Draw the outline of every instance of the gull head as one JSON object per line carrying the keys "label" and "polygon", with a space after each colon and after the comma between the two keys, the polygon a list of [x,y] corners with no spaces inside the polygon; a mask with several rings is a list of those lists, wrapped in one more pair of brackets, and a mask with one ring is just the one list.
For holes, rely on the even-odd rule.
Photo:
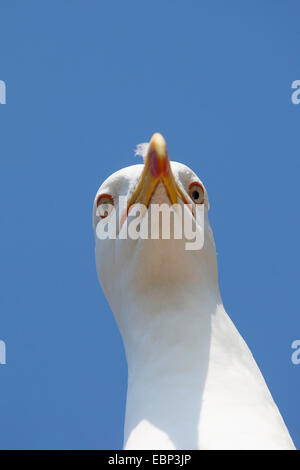
{"label": "gull head", "polygon": [[143,154],[144,162],[121,169],[110,176],[103,182],[95,196],[93,211],[93,219],[97,273],[101,285],[114,313],[122,312],[123,306],[138,299],[143,302],[151,301],[153,296],[164,297],[173,293],[176,299],[184,289],[187,293],[217,284],[217,269],[215,245],[208,218],[209,201],[206,189],[202,181],[189,167],[182,163],[170,161],[165,138],[159,133],[155,133],[149,143],[138,146],[138,153]]}

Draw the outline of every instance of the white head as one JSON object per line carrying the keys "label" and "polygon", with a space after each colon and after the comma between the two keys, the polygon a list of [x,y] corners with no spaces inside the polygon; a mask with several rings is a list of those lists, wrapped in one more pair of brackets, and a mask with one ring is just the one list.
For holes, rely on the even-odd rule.
{"label": "white head", "polygon": [[[134,165],[118,171],[105,180],[97,192],[94,203],[93,213],[96,247],[96,263],[99,280],[112,309],[118,319],[124,306],[138,301],[142,305],[148,302],[153,303],[153,298],[160,299],[172,292],[172,301],[177,302],[184,290],[186,296],[204,286],[209,290],[217,288],[217,268],[215,247],[212,233],[208,219],[209,202],[205,187],[197,175],[185,165],[177,162],[170,162],[165,141],[161,134],[156,133],[152,137],[149,144],[142,147],[146,153],[143,164]],[[204,244],[200,250],[186,250],[186,238],[176,239],[171,228],[170,239],[141,239],[122,239],[121,232],[130,218],[130,210],[139,203],[150,209],[155,204],[178,204],[182,207],[189,204],[193,211],[197,206],[201,206],[204,212]],[[117,233],[115,238],[99,239],[96,232],[98,224],[108,224],[114,210],[121,219],[122,228]],[[126,196],[128,202],[124,212],[119,215],[119,196]],[[163,212],[159,223],[163,225],[165,216]]]}

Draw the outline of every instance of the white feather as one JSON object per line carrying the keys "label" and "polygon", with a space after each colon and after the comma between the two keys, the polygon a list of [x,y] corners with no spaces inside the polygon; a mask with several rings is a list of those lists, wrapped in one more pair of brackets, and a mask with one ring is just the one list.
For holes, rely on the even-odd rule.
{"label": "white feather", "polygon": [[145,159],[149,145],[149,143],[147,142],[142,142],[144,143],[139,143],[136,147],[135,152],[135,156],[141,156],[145,161]]}

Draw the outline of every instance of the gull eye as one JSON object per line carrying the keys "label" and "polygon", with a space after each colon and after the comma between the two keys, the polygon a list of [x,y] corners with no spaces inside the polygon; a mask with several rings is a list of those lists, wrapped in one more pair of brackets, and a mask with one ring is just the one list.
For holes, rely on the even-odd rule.
{"label": "gull eye", "polygon": [[202,185],[200,183],[196,182],[189,185],[189,194],[191,198],[195,204],[203,204],[204,202],[204,189]]}
{"label": "gull eye", "polygon": [[112,211],[114,207],[114,203],[113,199],[110,195],[106,194],[103,194],[98,197],[97,202],[97,209],[96,213],[99,217],[104,218],[106,218]]}

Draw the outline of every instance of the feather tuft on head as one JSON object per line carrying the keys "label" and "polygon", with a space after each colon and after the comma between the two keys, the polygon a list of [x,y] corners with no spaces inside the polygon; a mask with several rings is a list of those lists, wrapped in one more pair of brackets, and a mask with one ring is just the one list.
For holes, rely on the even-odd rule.
{"label": "feather tuft on head", "polygon": [[136,147],[135,152],[135,156],[141,156],[145,161],[145,159],[149,145],[149,143],[147,142],[142,142],[144,143],[139,143]]}

